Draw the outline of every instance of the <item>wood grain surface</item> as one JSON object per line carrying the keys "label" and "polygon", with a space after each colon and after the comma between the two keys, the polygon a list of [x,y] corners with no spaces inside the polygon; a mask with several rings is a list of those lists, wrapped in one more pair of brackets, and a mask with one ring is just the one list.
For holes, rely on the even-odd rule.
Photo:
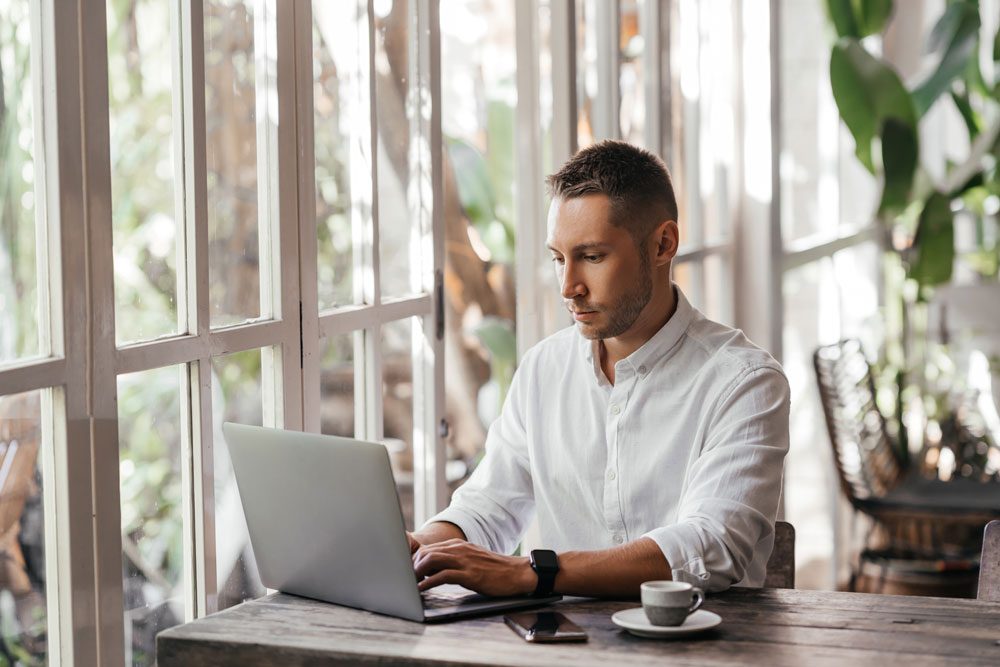
{"label": "wood grain surface", "polygon": [[250,667],[269,665],[305,666],[342,664],[599,666],[657,664],[696,665],[908,665],[1000,665],[1000,604],[976,600],[776,589],[735,589],[709,597],[703,607],[720,615],[724,621],[716,630],[683,639],[653,640],[635,637],[614,626],[610,617],[616,611],[637,606],[637,602],[568,599],[549,607],[567,614],[590,634],[587,644],[537,645],[525,643],[505,626],[500,615],[435,625],[426,625],[278,593],[160,633],[157,654],[160,667],[234,665]]}

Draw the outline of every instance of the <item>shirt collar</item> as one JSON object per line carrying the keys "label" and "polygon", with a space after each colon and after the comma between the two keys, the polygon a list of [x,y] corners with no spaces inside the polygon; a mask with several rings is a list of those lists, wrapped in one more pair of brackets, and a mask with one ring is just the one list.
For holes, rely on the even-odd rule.
{"label": "shirt collar", "polygon": [[[651,368],[664,356],[671,351],[684,335],[695,316],[695,311],[680,288],[673,284],[677,305],[674,313],[670,318],[649,340],[618,364],[627,364],[636,373],[644,373]],[[593,369],[599,383],[608,383],[600,366],[598,349],[599,341],[587,339],[579,335],[583,355],[586,361]]]}

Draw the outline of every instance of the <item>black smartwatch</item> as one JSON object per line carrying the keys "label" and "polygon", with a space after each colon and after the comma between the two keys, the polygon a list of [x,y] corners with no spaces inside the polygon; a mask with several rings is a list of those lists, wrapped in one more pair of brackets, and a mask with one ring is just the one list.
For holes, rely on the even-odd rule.
{"label": "black smartwatch", "polygon": [[535,597],[539,597],[549,595],[553,592],[556,576],[559,570],[558,558],[555,551],[543,549],[537,549],[530,552],[530,565],[535,572],[538,578],[538,583],[533,594]]}

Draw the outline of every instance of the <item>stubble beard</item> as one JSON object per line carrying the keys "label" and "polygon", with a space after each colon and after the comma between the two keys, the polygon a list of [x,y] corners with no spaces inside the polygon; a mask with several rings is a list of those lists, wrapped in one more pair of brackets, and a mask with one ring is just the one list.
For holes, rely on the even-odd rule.
{"label": "stubble beard", "polygon": [[637,282],[632,290],[628,290],[621,299],[618,305],[608,310],[602,309],[598,311],[607,315],[608,323],[604,327],[599,329],[588,326],[584,323],[579,323],[579,331],[584,338],[592,340],[600,340],[617,337],[630,329],[651,299],[653,289],[651,263],[645,252],[640,252],[640,271]]}

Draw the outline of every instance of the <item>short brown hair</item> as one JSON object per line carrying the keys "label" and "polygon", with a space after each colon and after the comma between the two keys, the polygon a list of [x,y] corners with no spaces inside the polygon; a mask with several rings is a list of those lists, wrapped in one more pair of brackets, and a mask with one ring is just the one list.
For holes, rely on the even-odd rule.
{"label": "short brown hair", "polygon": [[677,220],[678,213],[676,200],[669,173],[663,161],[651,152],[622,141],[606,140],[581,150],[569,160],[555,173],[547,177],[546,181],[551,198],[568,199],[593,194],[603,194],[609,198],[612,210],[612,224],[628,229],[637,243],[645,239],[655,226],[666,220]]}

